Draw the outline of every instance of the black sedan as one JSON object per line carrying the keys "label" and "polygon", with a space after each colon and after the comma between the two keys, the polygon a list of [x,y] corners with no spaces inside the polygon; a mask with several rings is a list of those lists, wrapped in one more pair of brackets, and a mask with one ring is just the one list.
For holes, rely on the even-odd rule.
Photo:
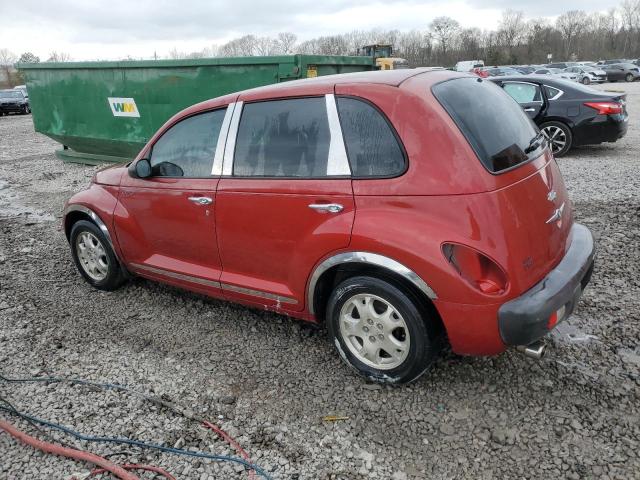
{"label": "black sedan", "polygon": [[628,123],[628,116],[626,108],[626,95],[601,91],[573,82],[546,76],[542,77],[522,75],[518,76],[500,77],[487,79],[499,85],[522,106],[524,110],[537,125],[548,140],[553,153],[558,157],[564,155],[574,146],[614,142],[626,134]]}
{"label": "black sedan", "polygon": [[8,114],[12,112],[15,113],[21,113],[26,114],[30,112],[30,107],[28,98],[23,93],[21,90],[13,89],[11,90],[0,90],[0,115]]}

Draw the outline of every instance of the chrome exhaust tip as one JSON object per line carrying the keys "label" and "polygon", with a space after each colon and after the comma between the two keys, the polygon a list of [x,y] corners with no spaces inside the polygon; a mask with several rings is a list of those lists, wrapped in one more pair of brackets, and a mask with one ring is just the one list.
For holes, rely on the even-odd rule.
{"label": "chrome exhaust tip", "polygon": [[532,359],[539,360],[543,357],[546,351],[546,344],[541,341],[537,341],[527,345],[516,346],[517,351]]}

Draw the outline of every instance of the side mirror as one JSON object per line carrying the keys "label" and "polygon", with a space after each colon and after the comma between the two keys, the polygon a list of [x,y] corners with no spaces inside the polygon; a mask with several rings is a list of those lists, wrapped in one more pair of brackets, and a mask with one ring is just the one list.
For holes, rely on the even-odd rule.
{"label": "side mirror", "polygon": [[151,166],[149,161],[147,158],[143,158],[131,164],[129,168],[129,173],[131,177],[144,179],[151,176],[152,172]]}

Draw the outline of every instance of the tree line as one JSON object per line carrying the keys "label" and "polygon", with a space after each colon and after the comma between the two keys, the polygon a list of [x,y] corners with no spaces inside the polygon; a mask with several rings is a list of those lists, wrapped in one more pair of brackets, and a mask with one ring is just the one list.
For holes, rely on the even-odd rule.
{"label": "tree line", "polygon": [[[432,19],[424,30],[407,31],[376,29],[365,31],[356,30],[338,35],[322,36],[302,41],[293,33],[283,32],[273,36],[244,35],[221,45],[213,45],[194,52],[183,52],[174,48],[164,58],[180,59],[191,58],[276,55],[290,54],[357,55],[361,46],[378,43],[393,44],[395,56],[407,59],[412,66],[439,66],[450,67],[460,60],[484,60],[486,65],[532,64],[546,63],[549,54],[556,61],[620,58],[634,59],[640,57],[640,0],[624,0],[619,7],[610,9],[605,13],[576,10],[567,11],[553,21],[543,18],[527,18],[524,12],[510,9],[503,11],[498,27],[493,30],[470,27],[464,28],[454,18],[443,16]],[[16,62],[37,63],[41,59],[27,51],[19,57],[8,50],[0,48],[0,81],[11,84],[21,80],[12,67]],[[61,62],[73,60],[68,53],[52,51],[46,61]],[[128,56],[118,60],[137,60]],[[159,58],[155,51],[150,58]]]}
{"label": "tree line", "polygon": [[292,53],[334,55],[357,55],[361,46],[379,43],[388,43],[394,45],[394,56],[406,58],[412,66],[439,66],[450,67],[460,60],[483,59],[486,64],[497,65],[546,63],[549,54],[555,61],[565,61],[578,59],[595,60],[614,58],[638,58],[640,54],[640,0],[624,0],[619,7],[610,9],[605,13],[576,10],[567,11],[553,21],[543,18],[526,18],[524,12],[510,9],[503,11],[497,30],[489,30],[476,27],[464,28],[453,18],[444,16],[433,19],[425,30],[414,30],[408,31],[373,29],[368,31],[353,31],[338,35],[322,36],[299,42],[295,34],[282,32],[275,37],[246,35],[219,46],[214,45],[198,52],[185,53],[174,50],[170,53],[169,58],[197,58],[211,56],[246,56],[288,54]]}

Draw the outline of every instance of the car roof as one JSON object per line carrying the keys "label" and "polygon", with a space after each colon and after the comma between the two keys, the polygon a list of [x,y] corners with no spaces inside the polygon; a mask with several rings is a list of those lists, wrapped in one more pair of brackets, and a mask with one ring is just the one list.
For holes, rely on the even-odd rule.
{"label": "car roof", "polygon": [[426,67],[421,68],[390,70],[381,70],[362,72],[358,72],[330,75],[296,80],[263,86],[247,90],[243,92],[262,93],[275,92],[293,87],[304,85],[334,85],[352,83],[360,83],[379,84],[393,86],[398,86],[407,79],[420,74],[435,71],[440,71],[445,70],[441,67]]}

